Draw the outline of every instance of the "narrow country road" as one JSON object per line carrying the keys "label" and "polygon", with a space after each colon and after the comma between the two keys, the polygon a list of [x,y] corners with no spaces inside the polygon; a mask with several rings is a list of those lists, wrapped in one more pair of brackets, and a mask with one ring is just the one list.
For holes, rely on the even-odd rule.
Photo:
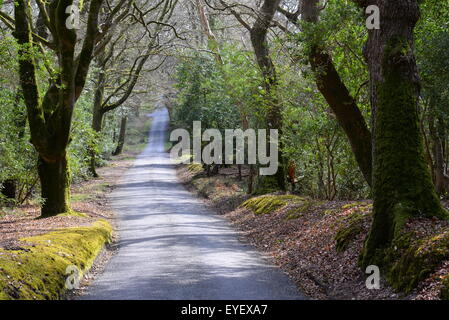
{"label": "narrow country road", "polygon": [[109,261],[104,272],[91,285],[82,299],[233,299],[237,300],[254,299],[305,299],[287,277],[280,270],[269,263],[266,258],[249,246],[244,244],[238,240],[238,234],[225,219],[211,212],[178,182],[175,171],[168,154],[164,152],[164,139],[168,121],[167,109],[159,109],[151,115],[153,119],[149,144],[135,162],[134,166],[127,171],[110,197],[114,209],[119,217],[119,228],[120,240],[118,253]]}

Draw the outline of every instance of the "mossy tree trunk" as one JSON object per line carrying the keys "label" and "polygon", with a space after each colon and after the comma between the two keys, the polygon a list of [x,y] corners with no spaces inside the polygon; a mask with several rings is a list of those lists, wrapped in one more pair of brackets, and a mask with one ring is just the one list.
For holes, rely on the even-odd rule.
{"label": "mossy tree trunk", "polygon": [[[102,129],[103,116],[104,114],[101,109],[97,107],[98,105],[95,100],[93,110],[92,124],[92,128],[96,133],[100,133]],[[90,151],[90,163],[89,170],[91,174],[95,177],[99,177],[96,171],[96,151],[92,148]]]}
{"label": "mossy tree trunk", "polygon": [[219,45],[216,37],[212,30],[208,17],[206,15],[205,3],[201,0],[195,0],[195,4],[197,8],[199,20],[203,30],[203,33],[207,36],[208,40],[208,47],[214,54],[216,61],[218,65],[223,65],[223,61],[222,57],[220,53]]}
{"label": "mossy tree trunk", "polygon": [[41,185],[41,195],[45,202],[41,212],[42,217],[48,217],[54,215],[55,212],[59,213],[70,212],[70,176],[67,158],[65,154],[60,157],[49,162],[40,157],[38,164],[38,169]]}
{"label": "mossy tree trunk", "polygon": [[[380,11],[381,25],[380,30],[370,30],[365,52],[370,74],[372,113],[374,118],[373,147],[373,181],[374,215],[373,222],[360,259],[362,266],[373,264],[382,265],[384,256],[384,249],[388,248],[397,237],[401,235],[402,228],[408,219],[414,217],[431,217],[446,218],[447,214],[441,205],[433,186],[430,172],[425,159],[422,134],[420,130],[417,105],[419,92],[419,81],[413,47],[413,29],[419,18],[419,9],[417,0],[373,0],[368,3],[378,5]],[[357,1],[366,6],[368,1]]]}
{"label": "mossy tree trunk", "polygon": [[41,191],[44,202],[41,211],[42,216],[47,217],[70,211],[69,193],[70,177],[66,153],[66,149],[70,139],[70,130],[74,105],[83,90],[96,42],[100,40],[98,29],[98,16],[103,0],[92,0],[89,7],[86,34],[79,55],[75,57],[75,49],[77,38],[75,31],[67,28],[65,23],[69,14],[65,12],[66,8],[74,3],[70,0],[56,0],[49,3],[38,2],[41,13],[40,18],[52,34],[52,43],[50,47],[58,58],[59,68],[59,75],[57,79],[53,79],[45,95],[41,98],[36,73],[36,61],[30,50],[34,45],[31,23],[31,3],[27,0],[17,0],[15,4],[15,28],[14,35],[19,45],[19,70],[20,82],[26,107],[31,136],[31,141],[39,155],[38,168],[41,186]]}

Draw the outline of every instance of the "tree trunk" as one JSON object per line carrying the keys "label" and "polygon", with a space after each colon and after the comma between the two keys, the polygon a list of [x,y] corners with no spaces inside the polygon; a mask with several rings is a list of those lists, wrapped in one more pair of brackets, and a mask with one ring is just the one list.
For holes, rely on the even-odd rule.
{"label": "tree trunk", "polygon": [[[105,83],[105,73],[103,69],[104,65],[103,64],[99,66],[101,68],[98,74],[93,106],[93,112],[92,123],[91,127],[96,133],[100,133],[102,129],[102,125],[104,112],[103,113],[102,107],[104,91]],[[92,149],[89,151],[91,156],[89,170],[94,177],[98,177],[98,173],[96,171],[96,151]]]}
{"label": "tree trunk", "polygon": [[447,217],[447,213],[442,207],[435,191],[424,155],[423,138],[420,130],[417,107],[419,90],[419,82],[413,48],[413,29],[419,18],[419,9],[417,0],[376,0],[369,3],[379,6],[381,17],[381,28],[377,30],[370,30],[365,52],[370,71],[372,113],[374,118],[373,149],[373,183],[374,213],[373,222],[360,259],[362,266],[382,263],[384,249],[389,247],[394,239],[401,235],[402,227],[410,217]]}
{"label": "tree trunk", "polygon": [[50,162],[45,160],[41,157],[39,157],[38,166],[38,171],[41,183],[41,196],[45,201],[42,207],[41,216],[43,217],[47,217],[62,213],[70,212],[70,176],[66,154],[57,159],[55,159]]}
{"label": "tree trunk", "polygon": [[116,149],[115,150],[113,153],[114,156],[116,156],[122,153],[123,148],[125,141],[126,132],[127,120],[127,116],[123,116],[125,117],[122,117],[121,122],[119,137]]}
{"label": "tree trunk", "polygon": [[371,186],[372,172],[372,161],[371,134],[361,113],[354,99],[351,95],[339,76],[333,64],[330,56],[318,47],[313,47],[310,56],[310,60],[313,71],[316,72],[316,77],[317,87],[326,100],[336,117],[340,125],[347,136],[358,165],[367,183]]}
{"label": "tree trunk", "polygon": [[203,31],[208,38],[208,47],[214,54],[216,60],[219,65],[223,65],[223,62],[218,45],[218,42],[210,26],[209,20],[208,19],[206,15],[204,3],[200,0],[196,0],[195,5],[196,3],[200,24],[202,25]]}
{"label": "tree trunk", "polygon": [[247,193],[249,194],[253,194],[254,192],[254,178],[256,174],[256,166],[251,164],[249,164],[248,184],[248,189]]}
{"label": "tree trunk", "polygon": [[432,116],[432,120],[429,125],[433,146],[433,157],[435,162],[434,166],[435,172],[435,189],[438,194],[445,194],[449,189],[449,177],[446,173],[444,162],[444,133],[445,129],[443,124],[443,120],[439,118],[436,121],[436,127]]}
{"label": "tree trunk", "polygon": [[57,58],[59,70],[57,79],[53,79],[44,96],[41,97],[37,79],[37,66],[34,56],[28,50],[34,47],[31,24],[31,2],[23,0],[16,0],[14,7],[15,29],[13,34],[19,45],[18,56],[20,82],[26,107],[31,137],[31,141],[39,155],[38,170],[41,184],[42,196],[45,202],[41,210],[41,216],[46,217],[70,211],[69,196],[70,179],[66,155],[66,149],[70,139],[71,125],[74,106],[84,87],[98,36],[99,15],[103,0],[92,0],[89,5],[87,23],[82,48],[77,56],[75,52],[75,47],[77,43],[76,31],[67,28],[65,6],[59,1],[53,1],[49,6],[51,19],[48,27],[52,33],[53,41],[56,45],[54,49]]}
{"label": "tree trunk", "polygon": [[[95,108],[96,104],[94,103],[93,115],[92,122],[92,128],[96,133],[100,133],[102,128],[103,114],[101,110],[101,106],[100,104],[100,109]],[[91,158],[90,159],[90,163],[89,170],[91,174],[95,177],[98,177],[98,173],[96,171],[96,152],[95,150],[91,148],[90,153]]]}
{"label": "tree trunk", "polygon": [[[267,38],[268,29],[280,3],[280,0],[265,0],[254,24],[250,31],[250,37],[258,65],[262,73],[264,81],[264,88],[266,92],[265,97],[266,97],[268,110],[267,114],[267,129],[277,129],[279,133],[279,141],[282,136],[282,116],[281,107],[276,93],[278,84],[276,69],[269,53],[269,46]],[[271,177],[259,176],[257,185],[264,188],[268,185],[281,190],[286,190],[284,158],[281,143],[279,142],[278,169],[274,179]]]}
{"label": "tree trunk", "polygon": [[16,195],[16,181],[14,180],[7,180],[2,183],[2,187],[1,192],[6,198],[11,199],[15,199]]}

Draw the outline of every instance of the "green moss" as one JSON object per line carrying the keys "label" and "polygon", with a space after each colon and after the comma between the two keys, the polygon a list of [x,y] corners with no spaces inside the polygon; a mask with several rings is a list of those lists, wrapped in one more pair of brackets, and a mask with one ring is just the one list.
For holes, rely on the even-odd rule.
{"label": "green moss", "polygon": [[87,201],[91,199],[91,195],[89,194],[72,194],[71,199],[72,202],[82,202]]}
{"label": "green moss", "polygon": [[[449,259],[449,231],[446,231],[441,234],[424,239],[418,240],[412,240],[412,234],[406,234],[402,236],[395,241],[387,256],[386,264],[390,263],[389,273],[387,278],[392,287],[398,290],[408,293],[418,285],[418,283],[426,278],[445,260]],[[397,259],[398,255],[401,258]]]}
{"label": "green moss", "polygon": [[338,212],[338,210],[332,209],[327,209],[323,211],[322,210],[322,215],[331,215],[337,212]]}
{"label": "green moss", "polygon": [[201,164],[192,162],[193,163],[188,164],[187,167],[189,172],[195,175],[197,175],[203,172],[204,170]]}
{"label": "green moss", "polygon": [[58,214],[57,216],[67,216],[84,217],[88,217],[88,214],[74,211],[72,209],[72,211],[65,213]]}
{"label": "green moss", "polygon": [[109,223],[104,220],[99,220],[90,226],[60,229],[47,234],[21,239],[23,245],[13,250],[0,249],[0,299],[60,299],[65,291],[65,283],[67,276],[65,272],[68,265],[76,265],[82,273],[86,272],[91,266],[95,258],[105,243],[110,240],[112,229]]}
{"label": "green moss", "polygon": [[335,237],[336,244],[336,248],[337,252],[342,252],[346,250],[351,243],[363,230],[362,226],[363,222],[366,218],[366,215],[357,211],[346,217],[342,220],[342,224],[340,228],[339,228]]}
{"label": "green moss", "polygon": [[291,220],[300,218],[305,213],[311,209],[312,207],[320,204],[320,202],[314,201],[310,199],[302,198],[302,203],[300,199],[295,199],[295,203],[296,202],[300,204],[295,205],[291,208],[287,210],[286,215],[286,220]]}
{"label": "green moss", "polygon": [[372,206],[372,204],[366,204],[366,202],[352,202],[347,204],[346,204],[341,207],[343,209],[348,209],[356,207],[363,206],[369,208],[373,207]]}
{"label": "green moss", "polygon": [[364,247],[360,261],[363,268],[371,264],[379,265],[382,260],[382,251],[387,250],[395,239],[401,236],[402,228],[407,220],[414,217],[430,217],[447,218],[448,214],[442,207],[433,185],[431,175],[425,158],[422,133],[419,124],[419,118],[417,110],[418,98],[417,84],[413,80],[409,72],[414,70],[412,57],[413,53],[407,40],[399,37],[392,37],[385,48],[382,70],[383,80],[376,83],[377,108],[375,116],[375,154],[373,166],[373,181],[374,215],[373,224]]}
{"label": "green moss", "polygon": [[293,195],[266,195],[262,196],[251,198],[242,203],[240,207],[248,209],[252,211],[256,214],[269,214],[282,208],[288,204],[291,203],[304,201],[304,198]]}
{"label": "green moss", "polygon": [[449,275],[446,275],[444,279],[442,281],[442,287],[440,290],[440,295],[439,295],[442,300],[449,300]]}

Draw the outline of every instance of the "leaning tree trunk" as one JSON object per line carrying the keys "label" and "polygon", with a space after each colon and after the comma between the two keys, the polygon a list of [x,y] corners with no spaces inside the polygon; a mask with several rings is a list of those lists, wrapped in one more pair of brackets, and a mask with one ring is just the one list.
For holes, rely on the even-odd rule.
{"label": "leaning tree trunk", "polygon": [[383,249],[388,248],[401,233],[402,228],[407,220],[413,217],[435,217],[442,218],[447,216],[436,194],[424,155],[423,138],[420,130],[417,107],[419,90],[419,81],[414,53],[413,30],[419,18],[418,0],[373,0],[371,1],[358,1],[366,5],[375,3],[380,9],[381,26],[379,30],[370,30],[365,52],[365,56],[369,65],[372,109],[374,118],[373,147],[373,183],[374,213],[373,222],[360,259],[362,266],[382,263]]}
{"label": "leaning tree trunk", "polygon": [[[335,68],[332,58],[325,48],[312,37],[308,41],[310,45],[309,60],[316,79],[317,88],[323,96],[335,115],[340,126],[341,126],[349,140],[352,150],[361,172],[369,186],[371,186],[372,173],[372,162],[371,133],[367,126],[364,118],[354,98],[350,95],[349,91]],[[319,0],[301,0],[301,16],[303,21],[314,24],[318,22],[319,18]],[[296,23],[296,16],[292,16],[292,21]]]}
{"label": "leaning tree trunk", "polygon": [[38,165],[38,169],[41,185],[41,195],[44,200],[41,213],[42,217],[52,216],[56,213],[63,213],[70,212],[70,176],[66,154],[64,154],[60,157],[49,161],[39,157]]}
{"label": "leaning tree trunk", "polygon": [[114,156],[116,156],[122,153],[123,148],[125,141],[126,132],[127,120],[127,116],[123,116],[121,120],[121,123],[119,137],[116,149],[115,150],[113,153]]}

